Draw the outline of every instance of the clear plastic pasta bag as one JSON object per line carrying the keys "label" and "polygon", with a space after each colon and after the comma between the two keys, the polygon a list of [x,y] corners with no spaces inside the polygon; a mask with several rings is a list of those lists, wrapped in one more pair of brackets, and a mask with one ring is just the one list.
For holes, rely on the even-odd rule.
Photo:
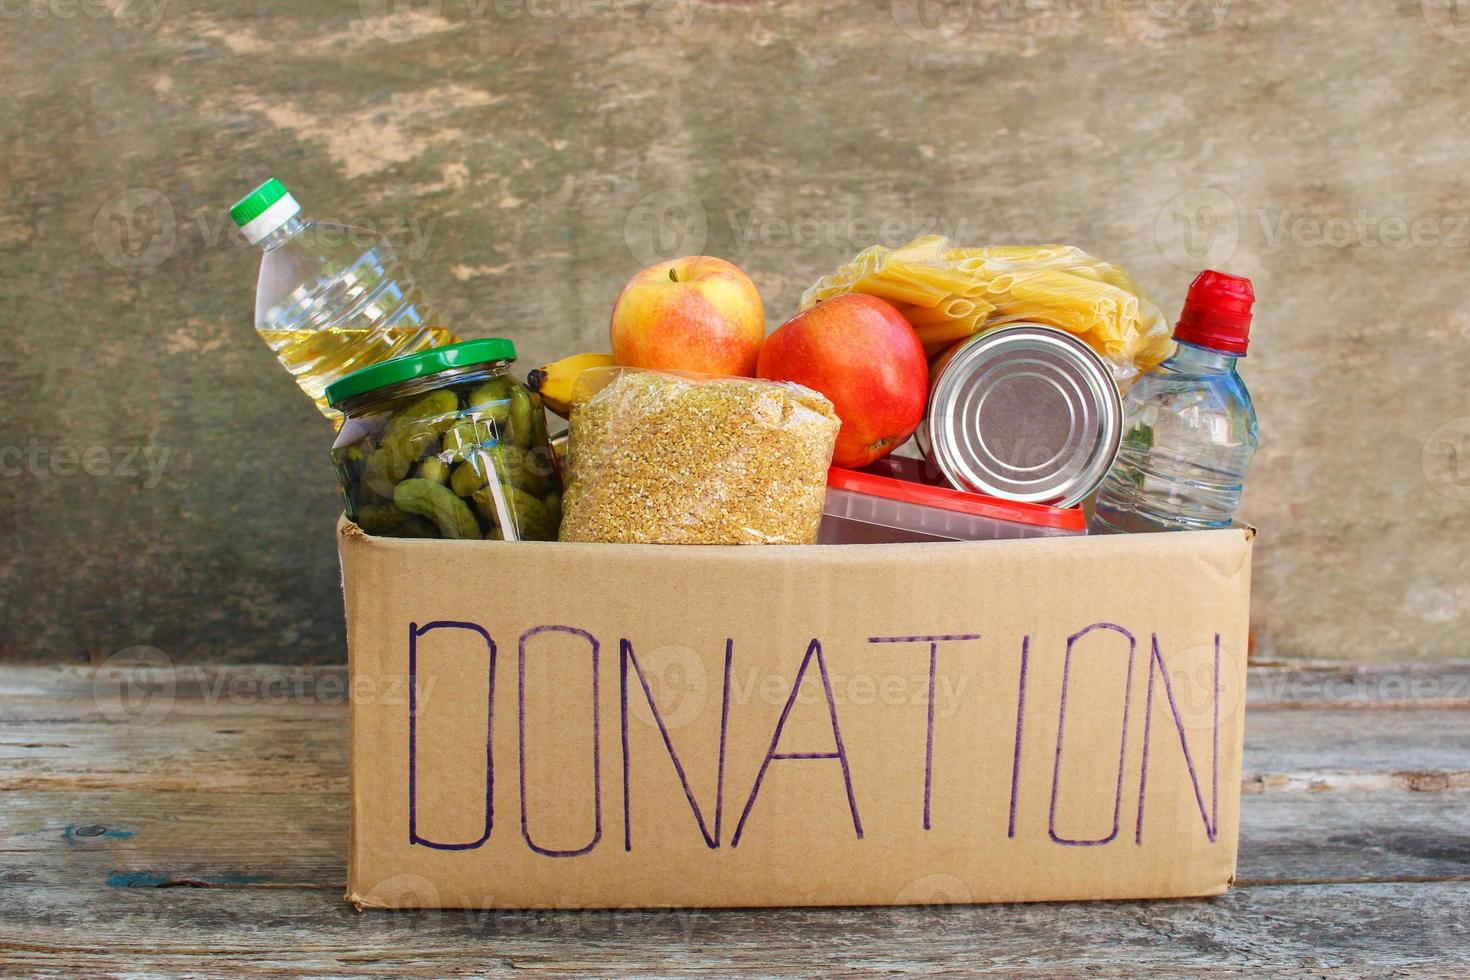
{"label": "clear plastic pasta bag", "polygon": [[1077,334],[1104,358],[1122,388],[1164,359],[1170,350],[1171,328],[1157,307],[1122,267],[1104,262],[1071,245],[952,247],[944,237],[931,234],[896,250],[874,245],[858,254],[850,263],[814,284],[803,297],[802,308],[843,292],[865,292],[893,302],[912,323],[932,358],[974,334],[1015,322],[1037,322]]}
{"label": "clear plastic pasta bag", "polygon": [[716,378],[619,368],[585,371],[576,386],[570,424],[568,477],[563,503],[562,541],[682,544],[814,544],[822,517],[827,473],[840,421],[825,396],[799,385],[744,378]]}

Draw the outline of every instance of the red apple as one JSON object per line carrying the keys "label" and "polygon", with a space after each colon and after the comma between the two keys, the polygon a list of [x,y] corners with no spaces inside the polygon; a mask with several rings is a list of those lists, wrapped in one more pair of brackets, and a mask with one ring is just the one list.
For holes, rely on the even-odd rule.
{"label": "red apple", "polygon": [[623,288],[613,310],[610,328],[612,352],[615,362],[622,366],[689,371],[714,375],[753,376],[765,330],[764,310],[757,289],[747,275],[732,263],[712,256],[691,256],[654,265],[633,276]]}
{"label": "red apple", "polygon": [[925,414],[928,389],[928,367],[923,346],[914,329],[892,304],[865,294],[844,294],[824,301],[790,319],[767,338],[759,355],[758,376],[769,379],[796,382],[818,391],[831,400],[841,423],[832,465],[849,468],[863,467],[886,455],[912,435]]}

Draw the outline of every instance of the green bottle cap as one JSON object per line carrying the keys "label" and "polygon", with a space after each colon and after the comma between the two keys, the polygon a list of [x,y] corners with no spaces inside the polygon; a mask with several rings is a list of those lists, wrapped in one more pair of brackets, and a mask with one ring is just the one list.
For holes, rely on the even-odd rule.
{"label": "green bottle cap", "polygon": [[258,243],[300,211],[300,206],[279,180],[271,178],[260,185],[231,207],[230,214],[235,223],[243,229],[248,240],[253,244]]}
{"label": "green bottle cap", "polygon": [[339,379],[328,386],[325,393],[329,404],[333,407],[367,392],[453,368],[462,368],[500,361],[514,361],[517,357],[513,341],[502,338],[487,338],[438,347],[384,361],[361,369]]}

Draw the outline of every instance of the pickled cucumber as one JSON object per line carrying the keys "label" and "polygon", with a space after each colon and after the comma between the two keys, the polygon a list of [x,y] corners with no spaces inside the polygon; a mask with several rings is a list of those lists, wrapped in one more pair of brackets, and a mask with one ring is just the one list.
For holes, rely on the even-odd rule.
{"label": "pickled cucumber", "polygon": [[404,522],[404,514],[392,504],[367,504],[359,503],[353,515],[354,521],[367,532],[378,535],[392,535],[402,527]]}
{"label": "pickled cucumber", "polygon": [[494,442],[496,438],[493,427],[477,422],[472,419],[462,419],[451,426],[444,434],[442,440],[441,455],[445,457],[447,462],[458,462],[468,457],[472,450],[488,442]]}
{"label": "pickled cucumber", "polygon": [[468,497],[475,491],[486,485],[487,480],[476,458],[472,458],[458,464],[451,473],[450,485],[454,493],[461,497]]}
{"label": "pickled cucumber", "polygon": [[342,435],[353,440],[334,449],[333,460],[343,487],[349,516],[368,533],[387,536],[511,540],[555,540],[560,520],[561,486],[555,458],[547,444],[545,416],[539,399],[506,375],[484,380],[480,379],[381,404],[350,420]]}
{"label": "pickled cucumber", "polygon": [[429,480],[434,483],[443,484],[448,481],[450,473],[448,465],[438,456],[429,456],[421,461],[415,475],[419,478]]}
{"label": "pickled cucumber", "polygon": [[[489,520],[496,520],[501,527],[508,525],[515,529],[518,540],[555,540],[559,525],[559,513],[554,513],[538,498],[522,490],[504,483],[493,484],[473,493],[473,501],[478,511]],[[505,519],[501,521],[495,496],[498,489],[506,507]]]}
{"label": "pickled cucumber", "polygon": [[367,454],[367,443],[359,443],[348,447],[336,456],[336,462],[343,477],[349,482],[355,482],[361,479],[365,466]]}
{"label": "pickled cucumber", "polygon": [[501,481],[516,487],[538,497],[545,495],[552,487],[555,481],[555,470],[547,450],[530,450],[514,445],[500,445],[488,451]]}
{"label": "pickled cucumber", "polygon": [[391,499],[396,484],[407,476],[412,463],[399,458],[396,453],[383,446],[372,451],[367,457],[362,478],[362,484],[373,493],[382,499]]}
{"label": "pickled cucumber", "polygon": [[452,390],[440,390],[429,393],[401,408],[390,418],[385,429],[380,450],[389,452],[394,465],[410,466],[437,445],[438,439],[456,419],[459,401]]}
{"label": "pickled cucumber", "polygon": [[488,419],[494,423],[497,432],[502,431],[511,418],[513,392],[517,386],[513,386],[509,378],[501,377],[488,381],[471,391],[465,400],[465,411],[478,419]]}
{"label": "pickled cucumber", "polygon": [[509,431],[506,440],[522,448],[530,448],[534,432],[534,415],[542,414],[542,421],[544,426],[544,413],[537,413],[531,394],[522,387],[516,386],[511,391]]}
{"label": "pickled cucumber", "polygon": [[427,518],[436,526],[442,537],[458,539],[480,539],[482,536],[478,522],[468,506],[446,486],[423,479],[410,479],[400,482],[393,490],[394,505],[403,512]]}

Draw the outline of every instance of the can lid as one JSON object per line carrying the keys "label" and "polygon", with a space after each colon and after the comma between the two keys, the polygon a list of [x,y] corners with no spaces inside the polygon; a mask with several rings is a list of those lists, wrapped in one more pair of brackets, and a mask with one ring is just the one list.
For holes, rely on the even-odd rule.
{"label": "can lid", "polygon": [[515,361],[516,353],[513,341],[502,338],[487,338],[438,347],[380,362],[351,373],[330,384],[325,391],[329,406],[335,407],[345,401],[370,391],[453,368],[462,368],[499,361]]}
{"label": "can lid", "polygon": [[1199,274],[1190,286],[1184,306],[1174,332],[1174,339],[1228,353],[1245,355],[1248,345],[1253,303],[1255,298],[1250,279],[1207,269]]}
{"label": "can lid", "polygon": [[1048,326],[1026,323],[991,330],[961,344],[934,378],[928,415],[919,432],[922,449],[953,485],[963,490],[1018,501],[1068,507],[1081,501],[1099,484],[1117,455],[1122,425],[1121,398],[1107,365],[1088,345],[1070,333]]}
{"label": "can lid", "polygon": [[291,218],[300,213],[301,207],[278,179],[270,178],[234,204],[230,210],[231,217],[241,229],[251,244],[257,244]]}
{"label": "can lid", "polygon": [[828,474],[828,485],[833,488],[987,518],[1050,528],[1074,531],[1086,530],[1085,518],[1080,508],[1064,508],[1006,500],[985,495],[908,481],[892,477],[833,467]]}

